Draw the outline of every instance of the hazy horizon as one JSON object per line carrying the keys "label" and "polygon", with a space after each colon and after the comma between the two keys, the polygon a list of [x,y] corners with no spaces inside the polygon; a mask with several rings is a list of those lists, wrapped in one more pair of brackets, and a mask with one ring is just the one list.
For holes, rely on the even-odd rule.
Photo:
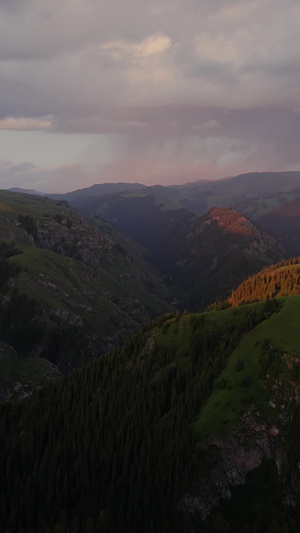
{"label": "hazy horizon", "polygon": [[[146,184],[141,181],[125,181],[119,180],[121,181],[107,182],[108,181],[93,183],[89,185],[66,191],[66,193],[70,192],[74,192],[75,190],[79,190],[99,185],[103,185],[123,183],[130,184],[139,184],[146,187],[167,186],[182,186],[187,185],[192,183],[203,182],[207,182],[229,180],[235,176],[227,176],[229,177],[219,178],[205,179],[184,181],[181,183],[171,183],[167,185],[165,184],[156,183],[150,184]],[[12,185],[11,186],[3,188],[3,190],[10,190],[14,189],[27,190],[31,190],[35,192],[49,194],[61,194],[57,191],[46,191],[38,190],[27,187],[28,188]]]}

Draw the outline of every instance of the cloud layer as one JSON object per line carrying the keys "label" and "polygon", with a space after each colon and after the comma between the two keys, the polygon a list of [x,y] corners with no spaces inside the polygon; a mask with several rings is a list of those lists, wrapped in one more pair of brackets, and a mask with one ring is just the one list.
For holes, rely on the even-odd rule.
{"label": "cloud layer", "polygon": [[[0,146],[0,158],[13,161],[0,167],[0,186],[38,186],[43,190],[68,190],[95,182],[128,180],[149,183],[172,183],[204,178],[217,178],[252,170],[276,170],[300,168],[300,74],[299,43],[300,6],[297,0],[182,0],[51,0],[0,0],[0,131],[17,132],[10,142],[15,143],[14,159]],[[59,155],[52,162],[35,159],[28,148],[29,167],[24,164],[24,148],[30,141],[29,131],[45,137],[52,154],[59,139]],[[64,138],[68,155],[71,136],[86,136],[85,150],[75,152],[72,161],[62,159]]]}

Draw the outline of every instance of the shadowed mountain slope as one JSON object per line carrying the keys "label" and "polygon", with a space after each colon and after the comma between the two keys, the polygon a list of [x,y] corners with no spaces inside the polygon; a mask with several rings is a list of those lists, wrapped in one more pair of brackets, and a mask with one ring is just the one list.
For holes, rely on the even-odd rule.
{"label": "shadowed mountain slope", "polygon": [[168,281],[179,289],[181,296],[188,295],[185,301],[187,307],[194,309],[200,309],[212,301],[226,298],[235,287],[252,273],[259,271],[263,266],[268,265],[279,259],[283,258],[283,252],[275,241],[268,235],[260,230],[247,217],[229,208],[212,208],[204,217],[195,217],[189,221],[189,225],[185,229],[185,233],[178,238],[175,233],[169,236],[168,240],[162,244],[161,248],[154,251],[154,264],[168,276]]}
{"label": "shadowed mountain slope", "polygon": [[161,273],[164,281],[174,292],[181,308],[202,309],[214,300],[227,298],[233,289],[243,280],[252,274],[284,257],[282,250],[274,240],[265,233],[260,231],[247,217],[229,208],[213,208],[201,218],[188,210],[179,208],[175,209],[160,197],[155,194],[147,195],[143,193],[123,194],[105,199],[96,209],[97,216],[102,216],[112,223],[121,231],[149,251],[149,259]]}
{"label": "shadowed mountain slope", "polygon": [[[34,375],[48,377],[47,369],[53,370],[49,362],[62,372],[67,371],[93,357],[105,352],[130,333],[143,326],[156,316],[174,309],[167,302],[171,300],[171,294],[160,282],[154,270],[138,255],[132,253],[137,246],[133,243],[130,251],[123,246],[130,241],[123,238],[121,244],[109,236],[109,226],[105,224],[105,231],[77,212],[57,202],[39,197],[1,191],[0,195],[1,285],[1,304],[0,324],[1,340],[8,346],[0,362],[0,376],[3,390],[9,390],[18,383],[35,385]],[[10,365],[12,350],[15,350],[14,360],[15,366]],[[28,363],[27,371],[22,371],[25,359]],[[32,368],[31,380],[26,381]],[[116,237],[118,231],[112,230]]]}
{"label": "shadowed mountain slope", "polygon": [[286,203],[281,206],[258,218],[258,223],[269,233],[277,240],[278,240],[290,256],[298,256],[300,253],[300,198],[299,197],[290,202]]}

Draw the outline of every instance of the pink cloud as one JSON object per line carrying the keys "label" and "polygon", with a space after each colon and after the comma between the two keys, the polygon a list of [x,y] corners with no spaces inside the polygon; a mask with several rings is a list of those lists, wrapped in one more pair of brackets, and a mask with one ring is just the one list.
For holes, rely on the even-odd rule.
{"label": "pink cloud", "polygon": [[30,131],[37,130],[48,130],[52,127],[53,123],[49,120],[45,119],[28,117],[8,117],[0,120],[0,130],[32,130]]}

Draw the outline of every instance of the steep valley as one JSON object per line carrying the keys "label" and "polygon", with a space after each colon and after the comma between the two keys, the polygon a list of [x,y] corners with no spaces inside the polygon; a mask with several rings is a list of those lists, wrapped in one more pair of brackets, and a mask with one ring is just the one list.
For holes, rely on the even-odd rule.
{"label": "steep valley", "polygon": [[137,191],[121,193],[92,198],[80,207],[86,214],[100,216],[111,222],[123,233],[148,250],[148,258],[161,274],[164,282],[175,295],[178,307],[182,310],[186,308],[196,311],[202,310],[213,301],[226,299],[237,286],[250,275],[285,257],[283,249],[276,241],[258,227],[244,215],[228,207],[214,207],[200,217],[191,211],[182,208],[168,198],[150,188]]}

